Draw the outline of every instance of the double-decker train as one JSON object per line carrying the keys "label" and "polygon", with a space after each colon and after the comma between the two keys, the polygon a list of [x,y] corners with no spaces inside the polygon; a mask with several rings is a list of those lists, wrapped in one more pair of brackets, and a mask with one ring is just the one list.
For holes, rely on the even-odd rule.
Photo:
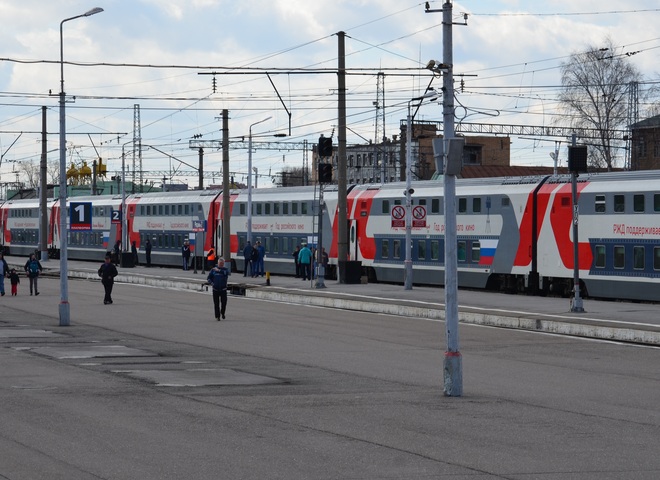
{"label": "double-decker train", "polygon": [[[590,297],[660,301],[660,171],[583,174],[578,179],[579,232],[577,250],[573,242],[574,212],[570,175],[505,178],[459,179],[456,184],[457,222],[458,282],[461,287],[541,294],[570,295],[573,290],[575,250],[577,254],[582,295]],[[219,255],[230,256],[235,270],[244,269],[242,250],[246,242],[248,194],[243,190],[232,190],[229,195],[230,225],[223,225],[222,190],[133,194],[125,198],[126,212],[122,212],[121,196],[74,197],[67,201],[91,202],[93,210],[92,230],[68,232],[68,256],[72,259],[100,259],[122,236],[122,223],[117,220],[126,214],[128,246],[134,242],[141,253],[146,239],[151,239],[153,264],[180,266],[182,245],[187,239],[201,258],[213,246]],[[329,253],[329,272],[336,272],[338,260],[338,192],[335,186],[325,186],[323,193],[323,213],[319,215],[318,190],[313,187],[292,187],[252,190],[251,238],[265,245],[267,271],[280,274],[294,274],[293,251],[303,242],[316,246],[321,226],[321,244]],[[349,185],[347,197],[348,262],[360,262],[361,273],[371,281],[402,282],[405,256],[405,227],[401,219],[405,204],[404,183]],[[411,254],[415,284],[440,285],[444,283],[444,228],[443,181],[414,182]],[[0,205],[1,240],[3,249],[12,255],[28,255],[39,243],[39,206],[36,200],[9,200]],[[49,253],[57,255],[60,242],[58,200],[46,203]],[[222,252],[223,229],[229,227],[231,254]],[[198,225],[205,225],[204,232],[193,232]]]}

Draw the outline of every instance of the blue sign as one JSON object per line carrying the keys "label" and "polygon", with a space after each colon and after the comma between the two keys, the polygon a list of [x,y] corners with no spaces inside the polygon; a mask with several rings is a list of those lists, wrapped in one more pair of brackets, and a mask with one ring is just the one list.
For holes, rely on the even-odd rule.
{"label": "blue sign", "polygon": [[206,230],[206,226],[207,222],[206,220],[193,220],[192,223],[192,231],[195,232],[203,232]]}

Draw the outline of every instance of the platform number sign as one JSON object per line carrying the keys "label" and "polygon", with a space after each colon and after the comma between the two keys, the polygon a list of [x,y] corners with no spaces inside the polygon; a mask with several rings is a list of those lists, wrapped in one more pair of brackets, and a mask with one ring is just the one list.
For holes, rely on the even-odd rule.
{"label": "platform number sign", "polygon": [[92,230],[92,202],[70,202],[70,230]]}
{"label": "platform number sign", "polygon": [[121,211],[119,210],[113,210],[115,209],[111,210],[111,223],[114,224],[120,224],[121,222]]}

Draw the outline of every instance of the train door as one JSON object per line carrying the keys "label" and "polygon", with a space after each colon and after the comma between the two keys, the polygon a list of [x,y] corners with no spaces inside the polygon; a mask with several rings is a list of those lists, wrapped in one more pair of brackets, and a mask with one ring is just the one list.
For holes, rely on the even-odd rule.
{"label": "train door", "polygon": [[357,229],[357,220],[349,220],[349,226],[348,231],[349,235],[348,250],[349,260],[359,260],[359,254],[358,250],[359,246],[358,244]]}

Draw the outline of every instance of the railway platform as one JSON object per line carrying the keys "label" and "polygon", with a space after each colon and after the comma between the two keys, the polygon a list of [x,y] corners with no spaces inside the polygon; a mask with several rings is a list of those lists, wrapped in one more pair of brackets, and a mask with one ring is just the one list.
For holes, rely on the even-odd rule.
{"label": "railway platform", "polygon": [[[660,345],[660,308],[654,303],[608,301],[589,299],[583,301],[585,313],[570,312],[570,298],[540,297],[467,290],[459,290],[459,322],[503,328],[509,328],[647,345]],[[401,316],[411,316],[440,321],[444,320],[444,292],[443,288],[413,285],[412,290],[405,290],[403,285],[374,283],[358,284],[343,284],[333,280],[324,280],[325,288],[317,288],[317,281],[304,281],[293,276],[247,277],[241,272],[234,272],[230,278],[231,293],[262,299],[314,306]],[[182,290],[205,290],[206,271],[192,269],[185,271],[174,268],[147,267],[139,265],[133,268],[120,268],[116,281],[121,282]],[[68,261],[68,278],[98,281],[97,270],[101,262]],[[59,260],[42,261],[45,276],[59,276]],[[22,271],[25,258],[8,256],[4,257],[10,266]]]}

